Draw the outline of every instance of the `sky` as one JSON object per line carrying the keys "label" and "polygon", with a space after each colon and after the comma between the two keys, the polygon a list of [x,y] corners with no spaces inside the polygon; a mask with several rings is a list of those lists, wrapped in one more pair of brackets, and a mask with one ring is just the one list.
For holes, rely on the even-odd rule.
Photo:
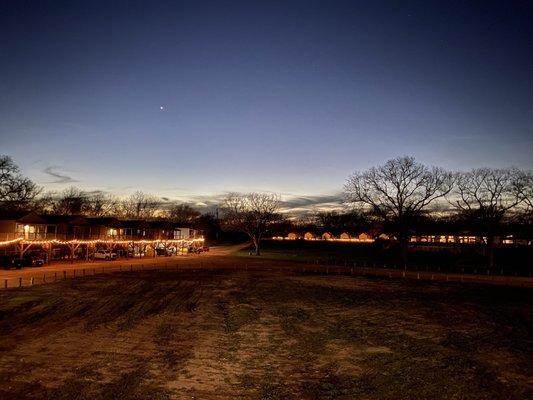
{"label": "sky", "polygon": [[338,205],[347,176],[407,154],[420,162],[459,171],[481,167],[533,169],[533,3],[528,0],[490,1],[252,1],[98,1],[0,0],[0,154],[11,156],[23,174],[47,190],[61,191],[73,186],[86,191],[105,191],[124,197],[138,191],[194,206],[217,204],[229,192],[262,192],[279,194],[287,207],[296,210],[317,210]]}

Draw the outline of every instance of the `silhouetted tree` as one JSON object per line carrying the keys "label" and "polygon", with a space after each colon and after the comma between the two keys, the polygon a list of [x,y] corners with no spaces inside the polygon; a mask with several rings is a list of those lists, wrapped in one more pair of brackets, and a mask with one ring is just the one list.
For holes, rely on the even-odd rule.
{"label": "silhouetted tree", "polygon": [[195,221],[195,225],[196,229],[202,231],[205,238],[209,240],[215,240],[220,238],[218,237],[220,230],[219,221],[214,213],[206,213],[199,216]]}
{"label": "silhouetted tree", "polygon": [[39,195],[32,200],[29,206],[29,209],[39,214],[51,214],[54,205],[57,199],[57,193],[49,191],[45,191],[40,193]]}
{"label": "silhouetted tree", "polygon": [[83,211],[85,216],[93,217],[97,217],[116,216],[119,212],[120,200],[114,195],[110,193],[101,192],[100,190],[95,192],[86,194],[86,199]]}
{"label": "silhouetted tree", "polygon": [[355,210],[352,210],[347,212],[329,211],[321,211],[317,212],[315,217],[316,221],[315,223],[316,227],[310,230],[317,232],[329,232],[335,235],[339,235],[345,232],[353,234],[357,234],[369,228],[369,222],[366,215]]}
{"label": "silhouetted tree", "polygon": [[165,217],[174,222],[180,224],[184,226],[188,226],[193,225],[197,221],[201,214],[201,213],[193,208],[187,204],[173,204],[165,213]]}
{"label": "silhouetted tree", "polygon": [[520,171],[521,176],[520,191],[520,197],[522,198],[523,202],[522,217],[528,221],[529,223],[533,223],[533,172],[529,170],[527,171]]}
{"label": "silhouetted tree", "polygon": [[525,175],[516,169],[502,169],[480,168],[458,174],[455,196],[451,202],[472,225],[480,236],[486,236],[486,252],[488,268],[492,269],[494,265],[494,241],[502,223],[512,210],[525,200],[523,195],[526,182]]}
{"label": "silhouetted tree", "polygon": [[159,202],[155,196],[143,193],[142,191],[138,191],[133,194],[121,202],[119,209],[119,215],[124,218],[137,219],[150,219],[155,217],[158,208]]}
{"label": "silhouetted tree", "polygon": [[244,194],[238,194],[234,193],[229,195],[224,201],[224,205],[223,209],[225,226],[231,229],[245,233],[253,242],[255,249],[255,255],[260,256],[260,243],[263,236],[271,223],[280,219],[278,212],[280,205],[280,200],[278,196],[273,194],[254,193]]}
{"label": "silhouetted tree", "polygon": [[27,208],[31,201],[40,193],[41,189],[28,178],[21,175],[19,167],[14,163],[11,157],[4,155],[0,155],[0,205],[5,209],[23,209]]}
{"label": "silhouetted tree", "polygon": [[372,168],[363,172],[356,172],[348,178],[344,188],[347,202],[361,204],[372,212],[390,228],[400,244],[402,262],[405,268],[407,264],[407,247],[413,222],[433,202],[449,193],[453,185],[453,174],[437,167],[428,167],[415,161],[414,157],[400,157],[387,161],[384,165]]}
{"label": "silhouetted tree", "polygon": [[87,199],[87,196],[85,192],[75,187],[71,187],[66,189],[62,192],[52,197],[51,211],[53,214],[66,215],[80,215],[83,213]]}

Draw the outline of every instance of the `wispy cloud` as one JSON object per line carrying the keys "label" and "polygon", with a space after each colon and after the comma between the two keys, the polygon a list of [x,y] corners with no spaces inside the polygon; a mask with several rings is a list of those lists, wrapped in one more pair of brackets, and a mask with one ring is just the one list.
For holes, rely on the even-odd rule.
{"label": "wispy cloud", "polygon": [[301,196],[285,195],[281,205],[282,212],[293,215],[303,215],[326,210],[330,211],[333,210],[340,210],[344,208],[343,203],[344,198],[342,193],[335,193],[335,194]]}
{"label": "wispy cloud", "polygon": [[60,166],[51,166],[44,168],[43,172],[47,175],[52,177],[55,179],[52,181],[48,183],[57,183],[61,184],[79,182],[79,181],[67,175],[62,171]]}
{"label": "wispy cloud", "polygon": [[[281,213],[290,216],[301,216],[315,213],[319,211],[344,210],[343,200],[344,198],[342,193],[304,196],[287,193],[283,193],[280,208]],[[183,196],[171,199],[167,198],[162,198],[163,201],[162,206],[168,205],[174,203],[185,203],[202,212],[213,212],[218,208],[223,208],[225,198],[227,197],[228,193],[221,193],[209,195],[197,195]]]}

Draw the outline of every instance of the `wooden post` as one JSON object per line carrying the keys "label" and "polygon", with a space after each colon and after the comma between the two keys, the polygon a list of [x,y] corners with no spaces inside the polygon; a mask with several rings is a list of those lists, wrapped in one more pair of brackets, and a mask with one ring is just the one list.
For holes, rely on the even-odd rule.
{"label": "wooden post", "polygon": [[34,284],[34,277],[31,277],[30,280],[30,286],[33,286]]}
{"label": "wooden post", "polygon": [[66,275],[67,273],[64,269],[63,274],[63,279],[66,280]]}
{"label": "wooden post", "polygon": [[5,279],[5,288],[8,288],[8,279]]}
{"label": "wooden post", "polygon": [[19,278],[19,287],[22,287],[22,278]]}

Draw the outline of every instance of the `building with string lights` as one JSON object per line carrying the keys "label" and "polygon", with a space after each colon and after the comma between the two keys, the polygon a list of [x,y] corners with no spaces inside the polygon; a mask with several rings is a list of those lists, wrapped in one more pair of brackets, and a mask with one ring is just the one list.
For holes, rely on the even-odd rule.
{"label": "building with string lights", "polygon": [[170,221],[162,220],[149,221],[139,220],[121,220],[112,217],[94,218],[79,216],[53,215],[40,215],[32,211],[2,211],[0,215],[0,255],[22,258],[27,257],[38,257],[44,259],[46,263],[62,259],[74,260],[79,259],[88,260],[98,249],[116,253],[120,257],[131,257],[154,256],[158,254],[173,255],[183,254],[193,248],[203,245],[203,238],[199,232],[189,227],[180,227]]}

